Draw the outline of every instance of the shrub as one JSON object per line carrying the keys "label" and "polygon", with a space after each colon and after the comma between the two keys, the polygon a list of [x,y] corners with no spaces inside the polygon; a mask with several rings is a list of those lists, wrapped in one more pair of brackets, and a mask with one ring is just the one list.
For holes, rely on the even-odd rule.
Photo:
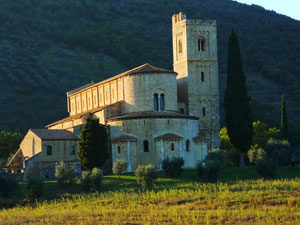
{"label": "shrub", "polygon": [[144,187],[149,189],[154,187],[155,183],[157,176],[156,178],[155,168],[153,165],[149,164],[145,166],[139,165],[135,172],[135,173],[137,177],[137,182]]}
{"label": "shrub", "polygon": [[197,172],[198,178],[205,181],[206,182],[211,182],[209,183],[217,182],[220,170],[221,170],[222,166],[221,162],[218,160],[214,160],[210,159],[199,163],[198,164],[196,168]]}
{"label": "shrub", "polygon": [[27,198],[32,199],[30,200],[37,199],[43,196],[44,192],[43,191],[43,181],[38,178],[34,177],[30,178],[28,178],[27,191]]}
{"label": "shrub", "polygon": [[12,197],[16,192],[18,188],[18,183],[16,179],[10,176],[2,175],[0,175],[0,197],[7,198]]}
{"label": "shrub", "polygon": [[224,163],[224,159],[223,152],[219,149],[214,149],[210,152],[209,152],[205,158],[205,161],[210,160],[215,160],[220,162],[222,166],[224,164],[223,161]]}
{"label": "shrub", "polygon": [[92,171],[82,171],[81,180],[82,187],[84,191],[92,191],[90,192],[100,191],[101,189],[102,176],[101,169],[99,168],[93,168]]}
{"label": "shrub", "polygon": [[252,146],[250,150],[249,150],[247,154],[248,154],[248,157],[251,164],[256,164],[257,160],[261,159],[266,158],[267,154],[264,149],[263,149],[257,145],[253,146]]}
{"label": "shrub", "polygon": [[124,160],[120,160],[118,159],[114,162],[113,166],[112,171],[113,169],[113,174],[118,175],[119,175],[120,178],[120,175],[127,171],[128,167],[128,162]]}
{"label": "shrub", "polygon": [[268,179],[276,178],[275,177],[277,173],[277,164],[275,160],[266,158],[265,159],[261,159],[257,160],[256,165],[256,169],[257,173],[263,178]]}
{"label": "shrub", "polygon": [[59,184],[74,184],[76,181],[76,172],[74,167],[72,166],[67,166],[64,162],[60,162],[60,164],[56,165],[55,171],[55,175],[57,179]]}
{"label": "shrub", "polygon": [[179,157],[176,157],[171,160],[168,158],[164,159],[162,162],[162,169],[166,174],[168,176],[172,177],[176,177],[180,176],[181,172],[182,172],[182,168],[184,164],[184,162],[183,158]]}
{"label": "shrub", "polygon": [[293,153],[291,147],[290,143],[286,140],[279,140],[271,138],[271,139],[268,140],[266,146],[266,152],[268,153],[269,157],[274,159],[275,160],[276,160],[279,165],[286,165],[291,164],[292,156]]}

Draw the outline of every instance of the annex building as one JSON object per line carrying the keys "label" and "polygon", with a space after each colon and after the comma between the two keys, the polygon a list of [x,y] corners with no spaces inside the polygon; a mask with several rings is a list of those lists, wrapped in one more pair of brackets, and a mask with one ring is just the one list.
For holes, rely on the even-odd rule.
{"label": "annex building", "polygon": [[[68,92],[67,93],[67,103],[68,117],[48,125],[44,132],[56,132],[64,130],[78,137],[80,128],[84,123],[86,117],[92,115],[99,118],[99,122],[108,126],[110,135],[112,161],[119,159],[124,159],[128,161],[128,172],[136,169],[138,165],[149,164],[155,165],[157,169],[161,169],[161,163],[165,158],[182,157],[185,163],[184,168],[193,167],[206,156],[208,150],[219,146],[219,133],[220,125],[217,41],[216,20],[187,20],[185,14],[179,13],[172,16],[173,54],[173,70],[168,70],[156,67],[147,63],[115,76],[97,83],[91,83]],[[61,154],[56,147],[49,144],[53,150],[52,158],[55,158],[54,153]]]}

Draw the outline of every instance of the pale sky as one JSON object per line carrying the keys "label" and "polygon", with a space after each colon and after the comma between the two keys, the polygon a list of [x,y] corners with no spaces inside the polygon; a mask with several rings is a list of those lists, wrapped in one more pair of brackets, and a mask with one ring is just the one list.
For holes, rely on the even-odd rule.
{"label": "pale sky", "polygon": [[300,21],[300,0],[236,0],[237,2],[244,3],[249,5],[253,4],[262,6],[263,7],[268,10],[273,10],[280,14],[286,15],[292,18]]}

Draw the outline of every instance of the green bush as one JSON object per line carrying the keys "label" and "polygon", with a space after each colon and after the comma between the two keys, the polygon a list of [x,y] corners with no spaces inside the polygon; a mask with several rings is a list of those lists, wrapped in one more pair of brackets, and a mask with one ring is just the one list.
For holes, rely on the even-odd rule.
{"label": "green bush", "polygon": [[74,184],[76,181],[76,172],[74,167],[72,166],[67,166],[64,162],[60,162],[60,164],[56,165],[55,171],[55,175],[59,184]]}
{"label": "green bush", "polygon": [[256,165],[256,170],[257,172],[262,178],[269,179],[275,178],[277,173],[277,164],[275,160],[266,158],[265,159],[261,159],[257,160]]}
{"label": "green bush", "polygon": [[196,168],[198,178],[203,181],[212,183],[217,181],[220,171],[222,167],[222,163],[218,160],[215,160],[209,159],[199,163],[198,164]]}
{"label": "green bush", "polygon": [[266,146],[266,152],[267,152],[269,157],[272,158],[277,161],[278,165],[287,165],[291,164],[293,152],[290,143],[286,140],[274,139],[272,138],[268,140]]}
{"label": "green bush", "polygon": [[257,145],[253,146],[250,147],[252,148],[248,151],[247,155],[248,153],[249,162],[252,164],[256,164],[257,160],[262,159],[267,157],[267,154],[264,149],[263,149]]}
{"label": "green bush", "polygon": [[87,192],[94,192],[99,191],[101,190],[102,176],[101,169],[99,168],[93,168],[92,171],[82,171],[81,178],[81,182],[83,190]]}
{"label": "green bush", "polygon": [[128,162],[126,160],[122,160],[118,159],[114,162],[112,170],[113,172],[113,174],[118,175],[119,175],[120,178],[120,175],[127,171],[128,167]]}
{"label": "green bush", "polygon": [[31,200],[37,199],[42,197],[44,193],[43,188],[43,181],[38,178],[34,177],[36,178],[28,178],[27,191],[27,198]]}
{"label": "green bush", "polygon": [[184,162],[183,158],[179,157],[178,157],[171,159],[167,158],[162,161],[162,170],[164,171],[167,176],[174,177],[179,177],[182,172],[182,168],[184,164]]}
{"label": "green bush", "polygon": [[210,152],[209,152],[205,158],[205,161],[210,160],[215,160],[220,162],[223,167],[224,163],[224,152],[219,149],[214,149]]}
{"label": "green bush", "polygon": [[0,197],[7,198],[11,197],[15,195],[18,188],[18,183],[16,179],[10,176],[2,175],[0,175]]}
{"label": "green bush", "polygon": [[135,173],[137,177],[137,182],[142,186],[149,189],[154,187],[157,176],[156,175],[155,168],[153,165],[149,164],[145,166],[139,165],[135,172]]}

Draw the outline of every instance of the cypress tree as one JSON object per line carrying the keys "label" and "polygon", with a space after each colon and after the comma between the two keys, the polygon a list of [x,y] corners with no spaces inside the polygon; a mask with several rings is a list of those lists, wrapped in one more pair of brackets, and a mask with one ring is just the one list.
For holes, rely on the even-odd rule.
{"label": "cypress tree", "polygon": [[282,95],[281,102],[281,115],[280,128],[281,138],[284,139],[288,140],[288,123],[286,109],[285,103],[285,99],[284,95]]}
{"label": "cypress tree", "polygon": [[246,83],[246,78],[244,74],[239,44],[237,37],[233,30],[229,38],[228,47],[227,72],[227,86],[225,92],[224,107],[225,105],[225,118],[227,126],[228,134],[231,143],[235,147],[241,152],[240,157],[240,166],[244,167],[244,155],[249,149],[251,145],[253,133],[252,115],[249,103],[250,98],[248,97]]}
{"label": "cypress tree", "polygon": [[79,148],[78,151],[78,155],[80,159],[81,165],[84,170],[90,170],[96,167],[101,168],[109,157],[108,146],[108,136],[106,126],[99,124],[99,120],[95,118],[87,118],[84,125],[80,131],[80,139],[78,143]]}

